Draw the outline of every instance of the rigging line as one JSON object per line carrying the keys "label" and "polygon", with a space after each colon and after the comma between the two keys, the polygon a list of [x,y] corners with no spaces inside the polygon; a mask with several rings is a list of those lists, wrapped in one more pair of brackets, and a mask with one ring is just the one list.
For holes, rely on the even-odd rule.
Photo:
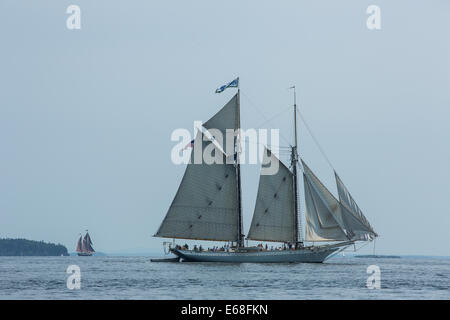
{"label": "rigging line", "polygon": [[254,144],[260,144],[270,146],[278,146],[279,148],[283,148],[287,150],[291,150],[291,146],[279,145],[270,143],[256,142],[251,141],[249,137],[248,136],[242,139],[241,137],[241,141],[244,141],[245,143]]}
{"label": "rigging line", "polygon": [[[260,127],[268,122],[272,121],[273,119],[281,114],[287,110],[287,108],[284,110],[280,112],[271,118],[267,118],[264,114],[252,101],[245,93],[241,92],[242,95],[247,99],[249,103],[265,120],[265,122],[261,125],[257,127]],[[280,135],[283,140],[289,145],[291,144],[280,132]]]}
{"label": "rigging line", "polygon": [[286,152],[290,152],[291,148],[290,146],[285,146],[273,144],[269,144],[260,142],[255,142],[245,139],[240,141],[243,141],[248,144],[257,145],[266,146],[271,149],[276,147],[281,151]]}
{"label": "rigging line", "polygon": [[330,161],[325,152],[321,146],[317,139],[310,128],[302,114],[301,114],[299,110],[297,110],[297,114],[298,113],[300,118],[310,134],[322,155],[324,157],[328,164],[333,170],[334,171],[336,171]]}
{"label": "rigging line", "polygon": [[279,116],[287,111],[287,110],[291,108],[291,106],[289,106],[283,109],[279,112],[275,114],[271,117],[267,119],[266,118],[266,122],[265,120],[261,125],[257,126],[258,128],[264,126],[262,125],[266,125],[269,122],[273,120]]}
{"label": "rigging line", "polygon": [[291,147],[287,147],[279,145],[271,144],[265,144],[261,142],[253,142],[249,140],[245,139],[244,142],[249,144],[249,150],[251,147],[250,145],[254,145],[258,146],[265,147],[273,152],[274,148],[278,148],[278,154],[275,154],[279,157],[283,156],[284,157],[291,154]]}
{"label": "rigging line", "polygon": [[362,246],[356,247],[356,240],[353,245],[354,245],[355,249],[353,250],[349,250],[347,246],[344,250],[340,251],[343,252],[354,252],[358,251],[369,244],[370,244],[370,240],[364,243],[360,245]]}

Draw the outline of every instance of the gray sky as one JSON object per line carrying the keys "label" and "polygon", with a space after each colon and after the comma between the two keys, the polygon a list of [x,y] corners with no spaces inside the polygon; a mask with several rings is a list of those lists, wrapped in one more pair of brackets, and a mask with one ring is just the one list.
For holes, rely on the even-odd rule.
{"label": "gray sky", "polygon": [[[293,103],[289,85],[297,85],[300,109],[337,171],[380,236],[376,243],[377,253],[449,255],[450,231],[450,212],[447,202],[450,192],[450,41],[450,3],[444,0],[424,1],[185,1],[31,1],[1,0],[0,6],[0,237],[19,237],[63,243],[73,252],[78,234],[89,228],[96,250],[106,252],[160,251],[163,239],[152,238],[176,192],[185,167],[171,164],[170,152],[175,143],[170,141],[170,135],[175,128],[192,128],[193,120],[207,120],[233,95],[232,88],[217,96],[215,88],[239,76],[241,80],[242,127],[249,128],[259,125]],[[332,173],[303,127],[300,131],[301,154],[330,188],[335,191]],[[244,166],[243,181],[245,231],[249,226],[256,196],[259,166]],[[71,3],[81,6],[81,30],[67,30],[65,10]],[[371,3],[381,7],[381,30],[371,31],[366,28],[366,9]],[[264,127],[281,128],[282,136],[291,137],[291,113],[284,113]],[[371,252],[372,245],[361,252]]]}

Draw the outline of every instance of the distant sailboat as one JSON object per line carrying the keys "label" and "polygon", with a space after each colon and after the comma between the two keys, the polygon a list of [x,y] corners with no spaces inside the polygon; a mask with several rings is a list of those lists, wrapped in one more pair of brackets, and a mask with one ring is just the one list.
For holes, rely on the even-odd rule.
{"label": "distant sailboat", "polygon": [[[247,239],[259,241],[270,241],[284,243],[283,250],[265,250],[261,247],[245,247],[242,223],[241,176],[239,158],[238,135],[234,140],[234,163],[225,162],[210,164],[196,164],[192,161],[188,165],[176,195],[160,227],[154,236],[158,237],[231,242],[231,247],[227,245],[220,250],[206,251],[199,249],[190,250],[185,247],[171,247],[170,251],[184,261],[211,262],[322,262],[333,255],[358,241],[372,241],[377,235],[335,171],[335,176],[339,199],[336,199],[298,155],[296,110],[295,95],[294,98],[294,132],[295,142],[291,147],[291,166],[284,165],[267,147],[264,151],[264,163],[279,163],[279,171],[273,175],[261,175],[254,213]],[[240,129],[240,93],[238,88],[237,94],[215,115],[203,125],[206,130],[219,129],[225,137],[225,129]],[[303,170],[305,208],[305,237],[302,237],[302,230],[299,217],[298,176],[298,169]],[[199,131],[193,142],[194,148],[199,148],[202,152],[214,142]],[[224,160],[230,155],[216,150]],[[318,242],[328,242],[322,245],[313,245]],[[307,241],[314,244],[308,246],[303,243]],[[195,152],[191,153],[191,161]]]}
{"label": "distant sailboat", "polygon": [[86,231],[86,236],[85,234],[84,239],[80,233],[80,238],[78,239],[76,251],[79,257],[80,256],[92,256],[92,255],[95,251],[92,246],[92,242],[90,237],[88,233],[88,231]]}

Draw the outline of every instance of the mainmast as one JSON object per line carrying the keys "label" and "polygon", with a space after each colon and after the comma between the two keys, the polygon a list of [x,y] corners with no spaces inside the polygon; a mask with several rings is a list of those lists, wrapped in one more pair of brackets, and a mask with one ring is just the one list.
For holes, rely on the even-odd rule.
{"label": "mainmast", "polygon": [[298,153],[298,149],[297,126],[297,116],[296,97],[296,93],[295,86],[292,86],[291,89],[294,89],[294,135],[295,143],[292,148],[291,157],[291,165],[293,170],[294,190],[294,228],[293,241],[296,247],[300,243],[301,246],[303,246],[303,241],[299,235],[299,224],[300,226],[299,219],[298,211],[299,206],[298,199],[298,182],[297,173]]}
{"label": "mainmast", "polygon": [[241,182],[240,163],[239,159],[240,153],[240,97],[239,78],[237,78],[238,82],[237,103],[237,128],[238,132],[235,138],[236,170],[237,187],[238,207],[238,230],[237,247],[243,247],[244,245],[243,225],[242,210],[242,199]]}

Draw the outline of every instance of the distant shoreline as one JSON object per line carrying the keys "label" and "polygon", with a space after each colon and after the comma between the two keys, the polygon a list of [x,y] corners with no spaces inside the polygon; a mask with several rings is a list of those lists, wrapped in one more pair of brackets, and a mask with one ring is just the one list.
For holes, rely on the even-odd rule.
{"label": "distant shoreline", "polygon": [[59,244],[47,243],[43,241],[38,241],[23,239],[12,239],[7,238],[3,239],[0,239],[0,256],[69,256],[67,249],[64,245]]}

